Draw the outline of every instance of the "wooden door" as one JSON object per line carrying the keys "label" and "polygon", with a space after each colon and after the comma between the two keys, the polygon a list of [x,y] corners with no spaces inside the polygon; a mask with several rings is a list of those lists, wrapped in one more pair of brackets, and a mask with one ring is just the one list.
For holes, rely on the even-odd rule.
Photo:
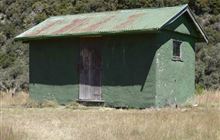
{"label": "wooden door", "polygon": [[99,39],[95,38],[81,38],[80,41],[80,83],[79,100],[92,101],[97,101],[101,100],[101,58],[100,49],[99,45],[101,45]]}

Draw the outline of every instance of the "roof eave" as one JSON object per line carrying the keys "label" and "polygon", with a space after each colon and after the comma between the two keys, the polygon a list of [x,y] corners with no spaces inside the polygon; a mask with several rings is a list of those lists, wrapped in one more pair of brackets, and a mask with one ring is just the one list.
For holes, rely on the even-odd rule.
{"label": "roof eave", "polygon": [[15,41],[20,41],[27,42],[36,40],[49,39],[61,38],[78,37],[87,37],[100,36],[117,35],[123,34],[140,33],[152,33],[157,32],[160,30],[157,28],[151,28],[153,29],[137,30],[131,30],[119,31],[97,32],[87,32],[83,33],[69,34],[53,35],[47,36],[49,35],[33,36],[25,37],[21,37],[19,36],[15,37]]}
{"label": "roof eave", "polygon": [[204,30],[200,25],[194,16],[191,10],[189,9],[191,8],[187,8],[187,11],[193,21],[197,27],[202,36],[204,40],[208,45],[209,42],[208,37]]}

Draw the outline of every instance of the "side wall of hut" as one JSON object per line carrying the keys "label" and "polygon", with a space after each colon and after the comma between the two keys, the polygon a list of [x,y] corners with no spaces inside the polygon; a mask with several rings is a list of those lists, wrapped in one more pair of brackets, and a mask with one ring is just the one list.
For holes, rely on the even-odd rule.
{"label": "side wall of hut", "polygon": [[[134,35],[128,35],[108,36],[103,38],[102,45],[100,43],[102,60],[102,67],[101,74],[102,72],[101,87],[103,100],[107,106],[120,107],[127,107],[142,108],[152,106],[155,104],[156,86],[155,54],[157,49],[156,40],[156,34],[136,34]],[[78,99],[79,89],[79,71],[77,71],[77,67],[80,61],[80,49],[79,51],[80,45],[79,39],[55,39],[44,41],[43,40],[30,42],[30,94],[32,98],[39,101],[48,100],[56,100],[60,103],[66,103],[70,101]]]}
{"label": "side wall of hut", "polygon": [[[157,43],[158,43],[160,47],[157,52],[156,56],[157,58],[156,81],[156,106],[163,106],[176,104],[180,104],[184,102],[193,96],[195,88],[195,41],[198,36],[198,31],[194,30],[197,28],[194,24],[191,24],[193,21],[186,12],[184,15],[175,20],[175,22],[165,26],[163,31],[158,35]],[[173,40],[177,40],[182,41],[181,48],[181,61],[173,61]]]}
{"label": "side wall of hut", "polygon": [[106,106],[122,107],[126,107],[143,108],[155,105],[156,85],[156,69],[155,56],[157,48],[156,42],[156,38],[157,34],[134,34],[130,35],[121,35],[109,37],[104,38],[104,41],[102,51],[102,93]]}
{"label": "side wall of hut", "polygon": [[[172,32],[162,32],[158,37],[158,42],[163,45],[159,46],[161,47],[157,50],[156,57],[157,60],[156,65],[157,69],[156,70],[156,106],[160,106],[159,107],[163,106],[176,104],[180,104],[184,102],[188,99],[193,96],[195,87],[195,43],[193,38],[189,36]],[[182,41],[181,47],[180,48],[181,56],[181,60],[177,61],[173,60],[173,40],[177,40]]]}
{"label": "side wall of hut", "polygon": [[32,98],[39,101],[48,100],[55,100],[62,104],[73,100],[74,99],[78,98],[78,77],[77,66],[79,58],[79,39],[53,39],[51,40],[46,40],[32,41],[30,44],[30,69],[29,67],[30,75],[30,82],[29,86],[30,94]]}

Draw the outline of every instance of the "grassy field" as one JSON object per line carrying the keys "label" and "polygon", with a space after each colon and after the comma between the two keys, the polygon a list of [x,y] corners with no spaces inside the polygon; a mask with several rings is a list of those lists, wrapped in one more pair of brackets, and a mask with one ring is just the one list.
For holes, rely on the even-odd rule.
{"label": "grassy field", "polygon": [[[0,139],[3,140],[149,140],[216,140],[220,140],[220,91],[213,92],[207,91],[203,94],[195,97],[195,99],[188,101],[184,107],[176,108],[151,109],[137,110],[127,110],[97,107],[85,107],[74,104],[64,107],[51,102],[48,102],[38,107],[34,102],[27,103],[28,96],[24,93],[17,97],[12,98],[5,96],[0,99],[1,103],[0,116]],[[36,106],[39,108],[28,108],[23,106],[24,104],[30,106]]]}

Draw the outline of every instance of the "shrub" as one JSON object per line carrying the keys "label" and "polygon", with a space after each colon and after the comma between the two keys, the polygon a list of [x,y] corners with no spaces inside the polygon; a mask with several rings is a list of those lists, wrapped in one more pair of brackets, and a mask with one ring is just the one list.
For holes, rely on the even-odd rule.
{"label": "shrub", "polygon": [[199,84],[196,85],[196,90],[195,94],[198,95],[200,95],[204,93],[204,86],[203,86]]}

